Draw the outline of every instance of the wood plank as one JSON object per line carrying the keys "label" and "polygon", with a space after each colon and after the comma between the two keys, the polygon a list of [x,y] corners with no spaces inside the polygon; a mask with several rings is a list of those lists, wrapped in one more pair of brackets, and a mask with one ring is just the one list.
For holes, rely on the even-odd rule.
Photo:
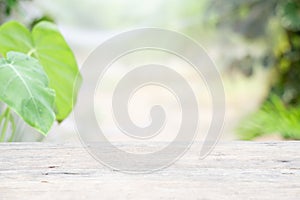
{"label": "wood plank", "polygon": [[0,199],[104,199],[207,199],[286,199],[293,200],[300,199],[300,142],[268,142],[264,143],[254,142],[236,142],[220,143],[210,155],[203,160],[198,159],[199,148],[195,147],[190,150],[179,160],[168,168],[149,174],[126,174],[112,170],[98,163],[78,144],[17,143],[7,144],[0,144]]}

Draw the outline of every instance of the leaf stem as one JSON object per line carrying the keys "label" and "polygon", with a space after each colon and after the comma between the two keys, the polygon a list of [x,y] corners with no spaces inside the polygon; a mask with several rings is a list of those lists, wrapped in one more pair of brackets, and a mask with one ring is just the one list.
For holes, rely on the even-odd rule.
{"label": "leaf stem", "polygon": [[27,54],[28,56],[32,56],[32,53],[33,55],[36,51],[36,49],[31,49]]}
{"label": "leaf stem", "polygon": [[9,118],[10,114],[10,109],[11,108],[7,107],[2,117],[1,121],[1,123],[4,118],[4,122],[2,130],[0,136],[0,142],[4,142],[5,140],[6,133],[10,119],[9,120],[10,116]]}
{"label": "leaf stem", "polygon": [[15,123],[13,115],[10,113],[9,119],[11,124],[11,129],[12,129],[11,133],[11,137],[9,138],[8,142],[13,142],[14,138],[15,138],[16,130],[16,123]]}

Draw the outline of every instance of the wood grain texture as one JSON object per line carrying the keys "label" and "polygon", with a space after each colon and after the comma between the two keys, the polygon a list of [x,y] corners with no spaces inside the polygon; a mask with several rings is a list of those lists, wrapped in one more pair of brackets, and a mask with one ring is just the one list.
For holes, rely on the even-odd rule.
{"label": "wood grain texture", "polygon": [[74,144],[66,145],[39,143],[24,143],[0,144],[0,200],[13,199],[102,199],[200,199],[206,200],[211,199],[284,199],[293,200],[300,199],[300,142],[269,142],[265,143],[249,142],[230,142],[228,143],[220,143],[206,159],[198,160],[199,149],[193,148],[174,164],[168,168],[149,174],[126,174],[112,170],[98,163],[80,145]]}

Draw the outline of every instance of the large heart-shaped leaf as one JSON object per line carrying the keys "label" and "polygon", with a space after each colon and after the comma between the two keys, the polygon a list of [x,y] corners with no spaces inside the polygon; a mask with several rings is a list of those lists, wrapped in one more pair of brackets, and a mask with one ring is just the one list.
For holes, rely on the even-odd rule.
{"label": "large heart-shaped leaf", "polygon": [[53,109],[55,98],[55,90],[48,88],[48,78],[42,67],[37,60],[22,53],[13,52],[9,52],[6,58],[0,59],[0,101],[4,102],[20,116],[31,126],[35,128],[42,133],[46,135],[50,129],[55,119],[55,114]]}
{"label": "large heart-shaped leaf", "polygon": [[42,22],[36,25],[31,32],[25,27],[17,22],[13,21],[5,24],[0,27],[0,53],[5,56],[7,52],[12,51],[22,52],[32,56],[39,60],[49,78],[50,84],[49,86],[55,90],[56,94],[56,98],[55,102],[56,108],[56,120],[61,121],[67,117],[73,108],[73,104],[76,100],[77,93],[81,80],[80,74],[73,53],[55,25],[49,22]]}

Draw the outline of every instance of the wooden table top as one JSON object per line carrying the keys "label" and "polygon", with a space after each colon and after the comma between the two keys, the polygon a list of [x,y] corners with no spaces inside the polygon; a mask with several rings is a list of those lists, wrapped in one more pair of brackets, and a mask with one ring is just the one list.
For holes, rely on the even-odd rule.
{"label": "wooden table top", "polygon": [[139,200],[146,199],[201,199],[205,200],[212,199],[277,199],[300,200],[300,142],[287,141],[283,142],[236,142],[229,142],[219,143],[210,155],[203,160],[198,159],[198,148],[193,148],[180,159],[169,167],[152,173],[142,174],[129,174],[113,170],[99,163],[79,144],[20,143],[6,143],[0,144],[0,199],[31,199],[114,199],[135,199]]}

